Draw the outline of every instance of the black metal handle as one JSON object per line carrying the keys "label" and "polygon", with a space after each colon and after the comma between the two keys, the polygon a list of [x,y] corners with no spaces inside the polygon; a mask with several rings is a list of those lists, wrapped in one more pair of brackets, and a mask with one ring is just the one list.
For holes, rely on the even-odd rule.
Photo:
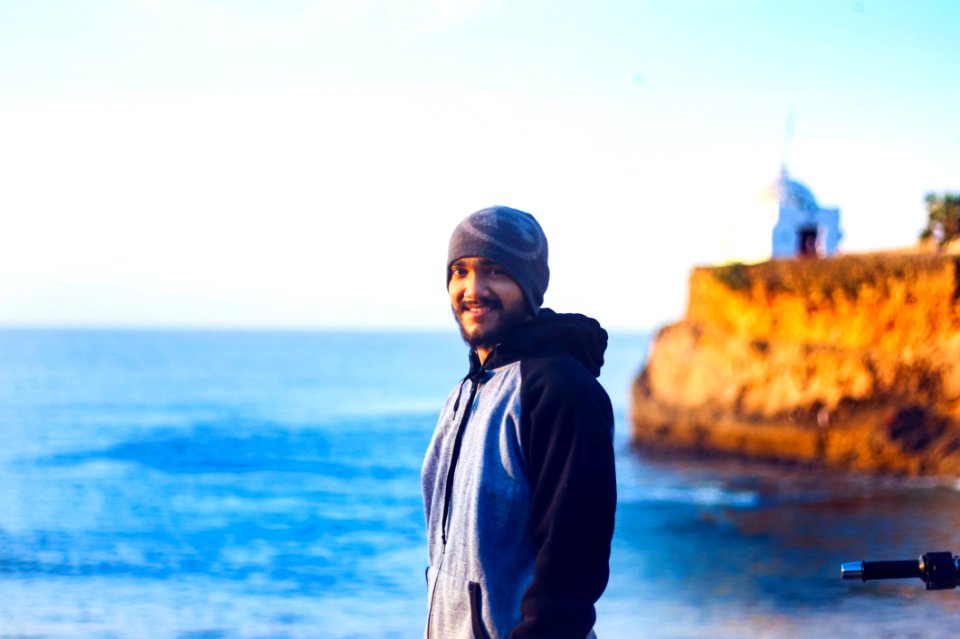
{"label": "black metal handle", "polygon": [[919,560],[894,560],[892,561],[874,561],[864,562],[864,580],[894,579],[901,578],[922,578],[922,574]]}
{"label": "black metal handle", "polygon": [[949,552],[930,552],[923,555],[917,560],[873,561],[849,562],[841,564],[841,577],[845,580],[859,580],[863,581],[885,579],[910,578],[919,578],[925,582],[927,590],[955,589],[960,581],[960,560]]}

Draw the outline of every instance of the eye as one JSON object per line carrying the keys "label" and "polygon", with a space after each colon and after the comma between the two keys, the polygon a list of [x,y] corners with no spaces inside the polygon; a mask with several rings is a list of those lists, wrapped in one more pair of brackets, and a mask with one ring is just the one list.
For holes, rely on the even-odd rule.
{"label": "eye", "polygon": [[466,269],[461,267],[451,267],[451,277],[464,277],[466,274]]}

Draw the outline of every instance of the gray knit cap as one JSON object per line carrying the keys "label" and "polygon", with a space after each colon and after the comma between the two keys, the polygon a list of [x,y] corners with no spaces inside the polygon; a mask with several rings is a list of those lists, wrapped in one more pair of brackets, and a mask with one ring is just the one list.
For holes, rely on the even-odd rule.
{"label": "gray knit cap", "polygon": [[447,280],[448,286],[451,275],[449,266],[456,260],[466,257],[483,257],[499,263],[519,286],[531,310],[535,313],[543,303],[543,296],[549,283],[548,252],[547,239],[542,229],[534,217],[528,213],[504,206],[493,206],[476,212],[464,219],[455,229],[450,240],[447,265]]}

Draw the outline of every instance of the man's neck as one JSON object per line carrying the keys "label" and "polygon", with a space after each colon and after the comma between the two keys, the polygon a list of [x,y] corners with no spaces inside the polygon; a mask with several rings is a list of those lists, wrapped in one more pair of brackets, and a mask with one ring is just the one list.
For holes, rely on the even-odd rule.
{"label": "man's neck", "polygon": [[493,351],[493,347],[477,347],[475,350],[479,361],[481,365],[482,365]]}
{"label": "man's neck", "polygon": [[[491,346],[475,346],[474,349],[480,364],[484,364],[487,359],[496,349],[499,345],[499,341],[497,345]],[[513,334],[523,324],[535,317],[535,314],[527,314],[520,323],[512,327],[508,333],[503,335],[502,337],[506,338]]]}

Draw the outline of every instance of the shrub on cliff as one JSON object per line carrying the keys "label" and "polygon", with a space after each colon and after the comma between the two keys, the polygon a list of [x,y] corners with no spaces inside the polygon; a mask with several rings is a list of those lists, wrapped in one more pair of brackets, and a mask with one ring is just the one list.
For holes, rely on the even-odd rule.
{"label": "shrub on cliff", "polygon": [[928,193],[925,199],[928,213],[927,225],[920,234],[920,240],[935,239],[938,244],[942,244],[949,240],[960,236],[960,194],[945,193],[942,196],[934,193]]}

